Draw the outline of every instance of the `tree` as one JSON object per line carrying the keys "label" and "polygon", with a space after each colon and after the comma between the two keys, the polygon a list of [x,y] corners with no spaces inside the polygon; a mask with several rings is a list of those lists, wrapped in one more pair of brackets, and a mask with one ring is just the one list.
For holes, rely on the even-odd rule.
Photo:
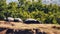
{"label": "tree", "polygon": [[6,0],[0,0],[0,19],[3,19],[4,17],[4,12],[5,12],[7,7]]}

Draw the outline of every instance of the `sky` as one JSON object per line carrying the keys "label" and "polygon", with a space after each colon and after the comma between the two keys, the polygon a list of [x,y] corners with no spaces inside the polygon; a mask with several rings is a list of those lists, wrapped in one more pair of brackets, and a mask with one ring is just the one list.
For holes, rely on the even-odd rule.
{"label": "sky", "polygon": [[43,0],[41,1],[45,4],[50,4],[50,3],[54,4],[58,4],[59,5],[60,4],[60,0]]}
{"label": "sky", "polygon": [[[60,0],[42,0],[42,3],[47,4],[53,3],[54,4],[60,4]],[[18,2],[18,0],[7,0],[6,2],[9,3],[12,1],[14,2]]]}
{"label": "sky", "polygon": [[7,2],[6,0],[7,4],[11,2],[18,2],[18,0],[7,0]]}

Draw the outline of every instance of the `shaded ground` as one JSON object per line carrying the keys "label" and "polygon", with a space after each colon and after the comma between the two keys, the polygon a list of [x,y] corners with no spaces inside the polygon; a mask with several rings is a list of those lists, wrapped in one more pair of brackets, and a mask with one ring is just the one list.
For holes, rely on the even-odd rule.
{"label": "shaded ground", "polygon": [[8,23],[10,22],[0,21],[0,34],[60,34],[60,25],[52,24],[26,24],[22,23],[18,22],[20,23],[16,22],[12,22]]}

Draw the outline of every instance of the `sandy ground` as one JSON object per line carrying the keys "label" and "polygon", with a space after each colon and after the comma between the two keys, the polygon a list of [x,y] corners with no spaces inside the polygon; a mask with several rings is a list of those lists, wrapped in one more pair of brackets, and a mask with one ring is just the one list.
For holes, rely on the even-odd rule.
{"label": "sandy ground", "polygon": [[[19,32],[19,33],[15,33],[15,34],[22,34],[22,33],[20,33],[20,31],[19,30],[23,30],[23,31],[27,29],[29,30],[31,30],[34,32],[33,34],[60,34],[60,25],[57,25],[57,24],[24,24],[24,23],[20,23],[20,22],[5,22],[5,21],[0,21],[0,34],[6,34],[7,31],[8,30],[10,29],[11,30],[12,29],[13,32],[12,32],[10,30],[11,34],[13,34],[16,31]],[[8,34],[10,34],[9,32]],[[13,30],[14,30],[14,31]],[[18,31],[17,30],[18,30]]]}

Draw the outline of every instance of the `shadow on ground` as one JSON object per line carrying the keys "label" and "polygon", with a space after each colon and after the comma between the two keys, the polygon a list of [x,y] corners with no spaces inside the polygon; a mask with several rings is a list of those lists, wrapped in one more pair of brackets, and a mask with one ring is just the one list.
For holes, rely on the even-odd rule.
{"label": "shadow on ground", "polygon": [[34,30],[30,29],[20,30],[8,29],[4,28],[0,28],[0,32],[4,31],[5,30],[6,30],[5,34],[47,34],[44,32],[40,32],[39,29],[32,29]]}
{"label": "shadow on ground", "polygon": [[7,34],[47,34],[44,32],[39,32],[38,29],[33,30],[29,29],[21,30],[15,30],[15,31],[12,29],[8,29],[6,33]]}

